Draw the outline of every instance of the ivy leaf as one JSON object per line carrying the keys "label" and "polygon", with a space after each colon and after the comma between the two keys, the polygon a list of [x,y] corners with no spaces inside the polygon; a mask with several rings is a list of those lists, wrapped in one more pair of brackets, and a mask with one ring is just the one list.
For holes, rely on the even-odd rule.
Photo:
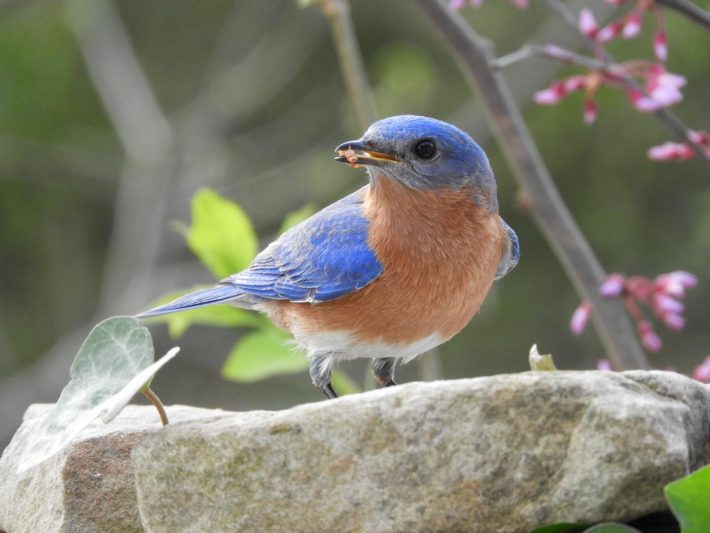
{"label": "ivy leaf", "polygon": [[272,376],[300,372],[308,368],[309,364],[307,359],[297,353],[287,344],[288,338],[286,334],[274,326],[269,325],[259,331],[248,334],[239,341],[228,356],[221,372],[224,378],[239,382],[252,382],[261,380]]}
{"label": "ivy leaf", "polygon": [[292,227],[312,216],[316,211],[315,204],[309,203],[297,210],[287,214],[283,220],[279,230],[280,235]]}
{"label": "ivy leaf", "polygon": [[[234,307],[228,304],[218,304],[150,318],[146,321],[153,323],[166,323],[171,338],[179,338],[191,325],[205,325],[223,327],[244,327],[249,326],[258,327],[265,323],[264,318],[259,314]],[[210,287],[207,285],[201,285],[188,290],[176,291],[165,295],[158,299],[151,307],[158,306],[172,301],[190,292]]]}
{"label": "ivy leaf", "polygon": [[664,490],[673,512],[680,524],[682,533],[702,533],[708,531],[708,524],[710,524],[710,505],[708,504],[710,496],[710,464],[688,476],[667,485]]}
{"label": "ivy leaf", "polygon": [[177,353],[176,347],[155,364],[152,340],[149,331],[133,317],[111,317],[94,327],[82,345],[71,366],[69,383],[65,386],[55,407],[43,417],[34,422],[32,443],[25,449],[18,466],[18,472],[23,472],[42,462],[61,450],[92,421],[99,417],[109,420],[116,416],[134,394],[150,381],[155,372]]}
{"label": "ivy leaf", "polygon": [[587,529],[585,529],[583,533],[641,533],[638,529],[621,523],[613,522],[605,522],[593,526]]}
{"label": "ivy leaf", "polygon": [[192,225],[187,233],[187,244],[192,251],[217,279],[221,279],[244,269],[250,264],[257,252],[258,240],[249,217],[237,204],[209,189],[201,189],[193,196],[192,213]]}

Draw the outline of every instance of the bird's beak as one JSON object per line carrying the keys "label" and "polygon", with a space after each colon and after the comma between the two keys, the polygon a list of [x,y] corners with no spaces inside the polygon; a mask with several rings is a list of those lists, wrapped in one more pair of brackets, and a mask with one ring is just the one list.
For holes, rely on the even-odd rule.
{"label": "bird's beak", "polygon": [[389,162],[399,161],[394,155],[382,152],[375,151],[365,145],[362,140],[355,140],[345,142],[336,147],[335,151],[338,152],[338,157],[333,158],[337,161],[347,163],[355,167],[362,165],[381,166]]}

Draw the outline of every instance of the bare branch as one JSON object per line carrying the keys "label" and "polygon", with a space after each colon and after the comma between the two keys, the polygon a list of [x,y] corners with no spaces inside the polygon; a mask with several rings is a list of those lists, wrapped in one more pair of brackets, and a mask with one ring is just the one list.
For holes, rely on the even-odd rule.
{"label": "bare branch", "polygon": [[330,25],[337,51],[340,65],[350,98],[354,106],[356,115],[360,128],[364,131],[376,118],[374,106],[368,86],[367,78],[350,16],[350,8],[347,0],[320,0],[320,6]]}
{"label": "bare branch", "polygon": [[595,324],[612,363],[616,369],[635,368],[648,368],[648,363],[621,303],[602,299],[598,293],[598,288],[604,279],[605,273],[560,196],[514,101],[509,88],[500,73],[489,68],[493,57],[490,44],[473,31],[471,27],[442,0],[417,0],[422,9],[426,12],[456,53],[469,74],[487,111],[499,143],[520,185],[530,202],[532,216],[542,231],[580,295],[591,302],[596,309]]}
{"label": "bare branch", "polygon": [[694,22],[708,30],[710,30],[710,13],[689,1],[687,0],[657,0],[658,3],[683,15]]}
{"label": "bare branch", "polygon": [[99,313],[132,312],[138,298],[144,294],[161,248],[162,224],[166,189],[171,177],[171,154],[174,138],[171,126],[159,106],[148,81],[136,57],[124,26],[112,2],[108,0],[94,5],[92,9],[82,10],[84,17],[74,16],[70,20],[91,80],[107,111],[110,120],[126,152],[128,159],[120,178],[114,212],[114,222],[108,260],[103,279]]}

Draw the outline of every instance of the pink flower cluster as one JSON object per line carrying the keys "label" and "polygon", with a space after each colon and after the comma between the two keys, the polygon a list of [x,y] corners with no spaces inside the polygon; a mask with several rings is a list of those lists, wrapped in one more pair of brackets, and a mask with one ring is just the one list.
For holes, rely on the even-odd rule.
{"label": "pink flower cluster", "polygon": [[693,378],[704,383],[710,383],[710,356],[707,356],[701,364],[696,367],[692,373]]}
{"label": "pink flower cluster", "polygon": [[[657,17],[657,28],[653,41],[654,52],[659,61],[666,62],[668,55],[667,38],[661,9],[654,0],[633,0],[636,5],[631,11],[603,27],[599,27],[591,11],[587,8],[581,9],[578,25],[581,33],[599,44],[604,44],[620,36],[626,39],[635,38],[640,32],[642,27],[644,15],[652,12]],[[617,5],[625,4],[629,0],[605,0],[609,3]]]}
{"label": "pink flower cluster", "polygon": [[[621,297],[636,323],[637,332],[643,345],[648,351],[657,352],[662,348],[662,341],[654,329],[653,324],[646,317],[638,304],[642,304],[651,310],[656,317],[671,329],[680,330],[685,326],[683,299],[687,289],[697,286],[697,278],[692,274],[682,270],[659,275],[654,279],[640,276],[627,277],[618,273],[609,274],[599,289],[600,295],[606,298]],[[570,323],[570,329],[576,335],[582,334],[592,313],[592,306],[587,302],[583,302],[573,313]],[[710,383],[710,355],[692,371],[692,378],[705,383]],[[597,363],[597,370],[612,370],[609,359],[600,359]]]}
{"label": "pink flower cluster", "polygon": [[[460,10],[465,7],[466,0],[451,0],[449,5],[450,9],[456,10]],[[523,9],[528,6],[528,0],[507,0],[519,8]],[[484,0],[469,0],[469,4],[475,7],[480,7]]]}
{"label": "pink flower cluster", "polygon": [[[692,148],[688,142],[679,143],[673,142],[666,142],[666,143],[649,148],[647,154],[650,159],[656,161],[684,161],[695,157],[696,153]],[[710,160],[710,135],[704,131],[688,131],[688,139],[698,145],[702,148],[706,158]]]}
{"label": "pink flower cluster", "polygon": [[[540,105],[553,105],[558,103],[571,93],[580,90],[585,90],[584,122],[588,124],[594,123],[597,116],[596,93],[603,86],[613,87],[625,91],[631,104],[637,109],[644,112],[653,112],[681,101],[683,97],[680,90],[686,83],[686,79],[682,76],[668,72],[662,64],[653,64],[645,62],[635,61],[618,65],[618,74],[591,69],[584,75],[576,75],[554,82],[547,88],[534,93],[533,100]],[[640,91],[627,80],[635,77],[644,83],[644,91]],[[546,47],[546,50],[562,58],[563,54],[557,47]]]}
{"label": "pink flower cluster", "polygon": [[[636,323],[637,332],[644,347],[651,352],[660,351],[662,342],[656,331],[639,306],[641,304],[650,309],[656,317],[668,327],[675,330],[682,330],[686,324],[683,316],[684,306],[682,302],[686,289],[697,285],[697,279],[694,275],[684,271],[677,271],[660,275],[654,279],[641,276],[627,277],[619,273],[610,274],[600,287],[599,292],[605,298],[621,297]],[[570,330],[578,336],[585,328],[592,311],[591,304],[584,302],[574,311],[570,324]]]}

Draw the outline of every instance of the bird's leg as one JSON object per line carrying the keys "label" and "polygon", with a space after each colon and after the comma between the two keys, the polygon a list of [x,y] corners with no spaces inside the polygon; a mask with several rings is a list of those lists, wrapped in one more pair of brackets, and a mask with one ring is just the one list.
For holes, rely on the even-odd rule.
{"label": "bird's leg", "polygon": [[311,360],[309,372],[312,381],[315,386],[322,390],[328,399],[333,399],[338,397],[331,384],[331,374],[332,354],[314,356]]}
{"label": "bird's leg", "polygon": [[396,385],[394,378],[394,370],[396,362],[396,358],[375,358],[372,363],[372,368],[375,380],[380,387],[387,387]]}

